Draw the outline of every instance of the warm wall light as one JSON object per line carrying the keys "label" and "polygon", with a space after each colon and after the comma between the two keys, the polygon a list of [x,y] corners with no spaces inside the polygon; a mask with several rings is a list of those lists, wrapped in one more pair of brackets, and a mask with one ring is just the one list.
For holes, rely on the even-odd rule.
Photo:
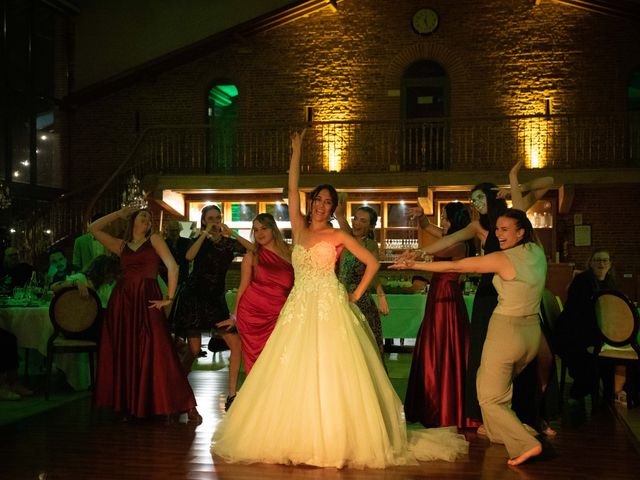
{"label": "warm wall light", "polygon": [[345,141],[340,131],[334,130],[326,133],[325,138],[324,159],[325,169],[330,172],[340,172],[342,168],[342,161]]}
{"label": "warm wall light", "polygon": [[523,120],[525,123],[522,128],[519,140],[521,144],[520,149],[521,155],[524,154],[525,160],[525,165],[529,168],[543,168],[546,164],[546,148],[547,140],[547,122],[543,119],[539,117],[534,117]]}
{"label": "warm wall light", "polygon": [[329,144],[328,157],[328,170],[331,172],[340,172],[342,165],[341,159],[342,155],[342,147],[335,141]]}
{"label": "warm wall light", "polygon": [[537,146],[532,146],[531,149],[529,157],[529,167],[532,168],[540,168],[540,161]]}

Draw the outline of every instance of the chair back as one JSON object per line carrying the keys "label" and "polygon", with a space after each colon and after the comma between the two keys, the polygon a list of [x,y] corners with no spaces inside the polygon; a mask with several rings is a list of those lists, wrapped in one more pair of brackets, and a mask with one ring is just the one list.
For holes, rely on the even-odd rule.
{"label": "chair back", "polygon": [[595,301],[595,310],[596,322],[604,342],[612,346],[617,347],[632,346],[634,350],[640,354],[638,344],[637,337],[640,326],[640,319],[637,311],[635,307],[623,293],[613,290],[604,290],[596,294]]}
{"label": "chair back", "polygon": [[562,309],[557,298],[550,289],[546,288],[543,291],[541,303],[541,311],[543,323],[545,327],[551,335],[554,335],[556,331],[557,321]]}
{"label": "chair back", "polygon": [[79,291],[75,288],[71,287],[60,290],[54,297],[51,302],[49,309],[49,316],[56,332],[61,333],[68,339],[97,340],[103,312],[100,300],[96,292],[92,289],[88,289],[89,295],[85,298],[81,297]]}

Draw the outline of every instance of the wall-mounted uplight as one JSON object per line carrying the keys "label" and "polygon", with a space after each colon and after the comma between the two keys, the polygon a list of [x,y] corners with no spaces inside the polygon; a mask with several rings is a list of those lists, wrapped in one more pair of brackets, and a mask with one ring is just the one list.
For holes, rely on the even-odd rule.
{"label": "wall-mounted uplight", "polygon": [[540,168],[540,162],[538,150],[536,146],[532,146],[529,159],[530,168]]}
{"label": "wall-mounted uplight", "polygon": [[343,153],[342,139],[338,136],[333,136],[333,138],[329,140],[327,151],[327,169],[331,172],[339,172],[342,168],[342,151]]}

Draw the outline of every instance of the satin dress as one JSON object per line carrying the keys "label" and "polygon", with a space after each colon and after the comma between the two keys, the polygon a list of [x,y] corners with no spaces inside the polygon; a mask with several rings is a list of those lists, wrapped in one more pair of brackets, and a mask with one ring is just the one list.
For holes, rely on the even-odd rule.
{"label": "satin dress", "polygon": [[468,442],[453,428],[407,431],[401,402],[394,390],[384,368],[372,333],[365,318],[357,307],[349,302],[347,292],[335,275],[336,247],[322,241],[308,248],[296,244],[291,257],[295,272],[295,282],[270,338],[234,401],[213,435],[212,452],[228,462],[251,463],[300,464],[324,467],[382,468],[392,465],[416,464],[418,460],[442,459],[451,461],[468,452]]}
{"label": "satin dress", "polygon": [[460,428],[468,426],[464,414],[464,393],[469,342],[469,322],[462,292],[459,283],[459,273],[434,273],[432,277],[425,309],[424,319],[419,329],[413,354],[404,407],[407,421],[421,423],[425,426],[443,426],[454,425]]}
{"label": "satin dress", "polygon": [[258,252],[258,263],[253,268],[253,276],[250,282],[239,301],[237,309],[237,328],[241,338],[245,371],[247,375],[262,351],[274,328],[281,310],[293,286],[294,274],[292,265],[275,253],[265,248],[260,248]]}
{"label": "satin dress", "polygon": [[135,251],[125,245],[120,256],[121,273],[111,295],[102,329],[99,347],[95,399],[96,406],[112,408],[115,412],[138,417],[173,414],[187,411],[196,405],[195,397],[182,368],[169,332],[167,319],[161,310],[149,308],[149,301],[163,299],[157,280],[158,270],[161,261],[149,239]]}

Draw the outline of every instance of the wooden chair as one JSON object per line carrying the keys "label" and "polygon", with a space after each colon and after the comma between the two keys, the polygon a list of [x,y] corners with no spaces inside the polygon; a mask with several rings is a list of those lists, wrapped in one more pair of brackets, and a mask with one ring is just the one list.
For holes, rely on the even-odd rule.
{"label": "wooden chair", "polygon": [[[555,358],[553,349],[549,341],[554,338],[557,324],[557,320],[561,312],[561,307],[558,297],[548,288],[544,288],[541,303],[541,308],[542,328],[543,334],[541,338],[541,343],[538,355],[539,378],[544,391],[549,381],[557,382],[557,375],[555,371]],[[560,381],[559,404],[560,412],[562,409],[564,387],[566,371],[566,367],[562,367],[564,368]],[[551,370],[551,374],[547,373]]]}
{"label": "wooden chair", "polygon": [[[637,377],[640,355],[640,347],[638,343],[638,332],[640,328],[640,318],[636,308],[623,293],[613,290],[605,290],[597,294],[595,298],[595,312],[597,325],[600,331],[601,339],[594,351],[600,360],[607,360],[615,364],[623,364],[627,366],[627,390],[628,396],[627,405],[631,409],[638,400],[638,381]],[[612,394],[612,380],[603,377],[603,383],[605,387],[605,394]]]}
{"label": "wooden chair", "polygon": [[88,298],[82,298],[77,289],[72,287],[63,289],[56,294],[52,300],[49,309],[49,315],[54,331],[48,341],[47,348],[46,371],[45,399],[49,398],[53,358],[56,353],[87,353],[89,357],[91,388],[93,388],[94,380],[94,356],[97,352],[100,329],[103,313],[101,302],[96,292],[90,288]]}

